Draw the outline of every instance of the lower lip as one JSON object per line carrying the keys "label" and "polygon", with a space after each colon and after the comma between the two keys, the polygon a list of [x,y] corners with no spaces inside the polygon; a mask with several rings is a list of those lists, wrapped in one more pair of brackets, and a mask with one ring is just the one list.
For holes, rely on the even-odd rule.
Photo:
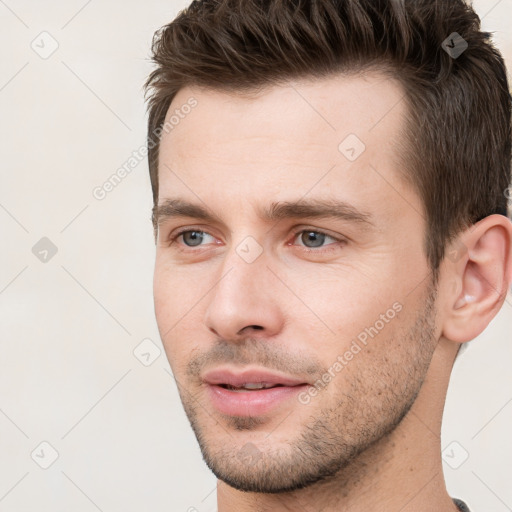
{"label": "lower lip", "polygon": [[217,385],[208,385],[208,394],[215,408],[220,412],[226,415],[235,416],[252,417],[266,414],[270,412],[278,406],[296,396],[302,391],[308,387],[308,384],[293,386],[280,386],[273,388],[251,391],[233,391]]}

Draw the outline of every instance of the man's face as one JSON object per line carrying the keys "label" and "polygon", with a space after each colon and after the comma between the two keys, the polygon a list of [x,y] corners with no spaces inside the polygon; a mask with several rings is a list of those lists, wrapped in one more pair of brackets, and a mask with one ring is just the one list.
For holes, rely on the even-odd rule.
{"label": "man's face", "polygon": [[[398,84],[375,73],[364,76],[339,76],[311,83],[297,82],[269,89],[252,98],[196,88],[183,88],[173,100],[167,119],[193,97],[197,104],[162,136],[159,167],[159,205],[171,200],[159,226],[154,285],[155,307],[159,329],[186,413],[197,436],[205,460],[217,477],[243,491],[276,492],[303,487],[335,473],[366,448],[386,436],[404,417],[420,389],[440,333],[435,326],[435,291],[423,247],[425,224],[422,202],[401,176],[400,154],[406,110]],[[209,217],[182,207],[185,202],[204,209]],[[269,389],[237,389],[246,384],[255,388],[263,382]]]}

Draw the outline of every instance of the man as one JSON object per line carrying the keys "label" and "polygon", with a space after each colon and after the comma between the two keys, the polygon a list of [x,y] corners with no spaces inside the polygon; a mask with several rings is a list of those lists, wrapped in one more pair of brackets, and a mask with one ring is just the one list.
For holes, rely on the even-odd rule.
{"label": "man", "polygon": [[157,243],[154,291],[157,325],[187,414],[207,464],[218,478],[218,511],[281,511],[420,512],[469,510],[462,501],[452,499],[446,491],[440,453],[441,418],[451,370],[460,346],[480,334],[503,305],[512,276],[512,224],[506,215],[511,153],[510,100],[503,60],[479,27],[479,18],[464,1],[334,0],[308,1],[198,0],[157,33],[152,47],[156,68],[145,85],[150,93],[148,147],[154,202],[153,218]]}

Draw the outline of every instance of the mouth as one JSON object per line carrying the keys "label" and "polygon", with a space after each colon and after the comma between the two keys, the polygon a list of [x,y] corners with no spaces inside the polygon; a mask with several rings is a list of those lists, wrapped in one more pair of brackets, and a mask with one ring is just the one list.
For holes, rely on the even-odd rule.
{"label": "mouth", "polygon": [[236,372],[229,369],[216,369],[205,374],[202,380],[207,386],[209,398],[214,408],[223,414],[230,416],[261,416],[283,408],[290,403],[291,399],[310,385],[302,379],[298,379],[282,374],[274,373],[263,370],[247,370],[240,372]]}
{"label": "mouth", "polygon": [[264,389],[271,389],[277,387],[283,387],[283,384],[259,383],[246,383],[241,386],[234,386],[227,384],[219,384],[219,386],[225,389],[238,392],[247,391],[258,391]]}
{"label": "mouth", "polygon": [[228,368],[217,368],[206,372],[202,378],[203,382],[212,385],[217,385],[225,387],[253,389],[260,389],[281,386],[291,387],[308,383],[300,378],[295,378],[285,374],[256,368],[238,371]]}

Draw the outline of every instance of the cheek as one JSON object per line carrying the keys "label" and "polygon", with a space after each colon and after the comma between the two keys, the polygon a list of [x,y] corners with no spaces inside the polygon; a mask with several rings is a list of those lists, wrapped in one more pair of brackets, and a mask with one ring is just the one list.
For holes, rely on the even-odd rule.
{"label": "cheek", "polygon": [[391,269],[382,265],[380,274],[364,272],[354,267],[348,268],[334,267],[330,269],[322,268],[315,272],[305,272],[295,275],[295,280],[290,273],[288,282],[295,282],[294,292],[299,300],[289,301],[288,312],[291,318],[303,318],[320,319],[326,329],[322,328],[328,335],[323,341],[328,344],[330,339],[335,350],[342,351],[361,333],[364,341],[365,329],[374,327],[376,323],[379,331],[383,330],[390,331],[389,325],[395,322],[397,309],[400,309],[404,299]]}
{"label": "cheek", "polygon": [[200,289],[200,284],[193,275],[189,275],[181,269],[163,264],[157,260],[154,276],[153,289],[155,315],[161,339],[168,359],[174,372],[176,368],[188,360],[192,351],[196,350],[196,346],[200,339],[199,330],[204,327],[197,318],[201,306],[200,299],[207,293]]}
{"label": "cheek", "polygon": [[343,403],[357,403],[357,414],[352,418],[350,408],[343,410],[343,414],[348,415],[356,423],[361,419],[356,417],[364,410],[369,411],[368,417],[386,416],[389,412],[387,408],[392,406],[398,396],[407,401],[419,380],[418,365],[422,366],[425,359],[421,352],[421,340],[416,337],[412,338],[414,319],[414,312],[412,307],[404,307],[398,312],[393,311],[387,318],[387,323],[380,319],[380,315],[369,314],[370,319],[363,328],[359,325],[354,327],[353,334],[340,333],[337,346],[332,347],[324,361],[332,377],[331,383],[328,387],[325,396],[326,407],[335,410]]}
{"label": "cheek", "polygon": [[155,310],[159,324],[171,326],[186,314],[186,312],[192,308],[194,299],[199,291],[200,282],[195,277],[193,273],[187,270],[171,264],[165,261],[165,254],[157,255],[154,272],[153,285],[153,292],[154,296]]}
{"label": "cheek", "polygon": [[187,323],[183,321],[186,316],[187,311],[185,306],[188,302],[187,297],[187,288],[180,285],[180,279],[175,270],[171,271],[156,263],[153,285],[154,305],[156,319],[162,341],[167,351],[171,339],[176,338],[176,334],[183,325]]}
{"label": "cheek", "polygon": [[176,294],[169,293],[168,289],[161,290],[155,289],[155,314],[162,344],[172,371],[174,375],[181,375],[181,368],[184,366],[190,356],[191,344],[181,342],[185,339],[195,339],[192,335],[184,332],[190,324],[180,311],[178,310],[180,302],[176,300]]}
{"label": "cheek", "polygon": [[162,270],[162,268],[157,265],[155,269],[153,284],[153,290],[155,313],[161,336],[171,327],[176,313],[176,305],[177,307],[176,294],[171,293],[174,287],[172,282],[169,282],[169,273]]}

